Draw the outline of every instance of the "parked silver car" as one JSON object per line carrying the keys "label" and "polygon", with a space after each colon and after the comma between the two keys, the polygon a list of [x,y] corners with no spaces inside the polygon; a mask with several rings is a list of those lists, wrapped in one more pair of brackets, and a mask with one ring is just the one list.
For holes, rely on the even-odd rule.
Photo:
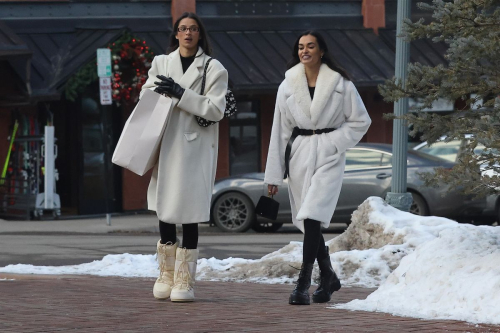
{"label": "parked silver car", "polygon": [[[463,140],[453,140],[446,142],[446,136],[442,136],[438,141],[431,145],[426,142],[421,143],[413,148],[414,150],[445,159],[452,162],[457,162],[459,157],[468,143],[472,136],[471,134],[466,134]],[[497,221],[500,222],[500,195],[491,195],[486,198],[486,206],[482,214],[482,221],[488,223]],[[474,154],[482,154],[485,149],[485,145],[479,144],[474,149]]]}
{"label": "parked silver car", "polygon": [[[285,223],[291,223],[291,210],[288,195],[288,188],[287,181],[281,186],[275,199],[281,203],[277,221],[273,222],[256,216],[254,209],[260,197],[267,194],[267,186],[263,183],[264,173],[250,173],[221,179],[216,182],[213,194],[211,215],[212,221],[221,229],[228,232],[243,232],[251,228],[257,231],[268,232],[276,231]],[[332,222],[342,222],[349,223],[353,211],[367,198],[371,196],[377,196],[385,198],[386,193],[390,190],[392,169],[392,146],[387,144],[358,144],[355,148],[349,149],[346,153],[346,167],[340,196]],[[475,216],[483,211],[485,204],[484,200],[473,200],[456,192],[447,193],[447,187],[433,188],[424,188],[422,182],[416,173],[433,171],[437,167],[452,167],[453,163],[427,154],[414,151],[408,151],[408,189],[413,195],[412,213],[420,215],[433,215],[454,218],[466,216]]]}

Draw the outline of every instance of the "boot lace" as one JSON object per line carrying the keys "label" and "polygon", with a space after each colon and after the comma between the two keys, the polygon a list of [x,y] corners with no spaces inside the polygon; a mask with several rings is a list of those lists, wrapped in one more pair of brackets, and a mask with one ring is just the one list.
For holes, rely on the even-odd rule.
{"label": "boot lace", "polygon": [[168,243],[162,244],[160,244],[165,246],[161,246],[157,247],[156,258],[157,263],[158,261],[158,267],[160,271],[160,273],[159,280],[163,282],[168,282],[164,276],[164,274],[167,270],[167,262],[166,257],[167,255],[166,250],[166,246],[171,246],[175,244],[170,241],[166,242]]}
{"label": "boot lace", "polygon": [[178,271],[179,278],[175,280],[175,286],[177,286],[182,289],[191,290],[192,288],[190,284],[191,279],[191,275],[189,271],[188,261],[183,260],[179,266]]}

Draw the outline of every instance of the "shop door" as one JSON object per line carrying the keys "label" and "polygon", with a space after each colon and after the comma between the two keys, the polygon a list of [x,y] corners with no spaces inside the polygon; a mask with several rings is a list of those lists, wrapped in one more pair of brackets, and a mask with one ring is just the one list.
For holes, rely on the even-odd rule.
{"label": "shop door", "polygon": [[79,214],[83,215],[92,214],[100,214],[108,212],[116,212],[121,210],[120,190],[119,186],[121,173],[111,164],[112,148],[116,145],[114,144],[113,117],[113,106],[102,106],[99,101],[98,88],[96,89],[90,89],[81,98],[80,126],[81,140],[81,151],[79,195]]}

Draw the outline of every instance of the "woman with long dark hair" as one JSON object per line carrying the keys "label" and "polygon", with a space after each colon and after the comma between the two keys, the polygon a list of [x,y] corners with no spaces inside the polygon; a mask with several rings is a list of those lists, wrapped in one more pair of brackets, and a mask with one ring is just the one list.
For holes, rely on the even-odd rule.
{"label": "woman with long dark hair", "polygon": [[293,223],[304,233],[303,252],[303,261],[297,284],[289,299],[290,304],[299,305],[310,304],[309,290],[313,265],[317,258],[320,271],[320,285],[313,295],[313,302],[321,303],[329,301],[333,292],[339,290],[342,285],[332,268],[328,248],[325,244],[321,229],[329,226],[339,197],[345,165],[345,151],[357,144],[366,132],[371,122],[364,105],[356,89],[345,73],[335,62],[328,52],[327,46],[321,35],[314,31],[306,31],[300,35],[294,45],[292,57],[283,81],[278,90],[275,112],[264,180],[268,187],[269,194],[275,195],[284,179],[288,178],[289,195],[291,203]]}
{"label": "woman with long dark hair", "polygon": [[[161,144],[158,162],[154,169],[148,191],[148,208],[157,212],[161,239],[157,242],[157,257],[160,268],[160,274],[153,288],[154,298],[181,302],[194,301],[194,287],[198,254],[198,223],[209,221],[211,197],[215,178],[218,148],[218,123],[205,127],[199,125],[195,116],[217,122],[223,118],[226,102],[225,98],[228,84],[228,73],[219,61],[212,59],[208,65],[204,95],[200,94],[204,69],[211,53],[211,49],[206,30],[199,17],[193,13],[185,13],[176,20],[170,40],[169,54],[157,56],[153,60],[148,79],[142,89],[150,89],[173,98],[173,104]],[[176,228],[177,224],[182,224],[183,235],[181,246],[176,236]]]}

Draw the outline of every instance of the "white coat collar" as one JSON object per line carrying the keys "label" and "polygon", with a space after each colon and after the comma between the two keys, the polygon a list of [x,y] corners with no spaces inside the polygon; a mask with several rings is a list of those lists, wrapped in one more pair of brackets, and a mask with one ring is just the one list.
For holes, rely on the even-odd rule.
{"label": "white coat collar", "polygon": [[203,75],[205,60],[208,56],[203,53],[203,48],[199,47],[195,58],[191,66],[187,69],[185,73],[183,72],[179,48],[169,54],[171,61],[169,61],[169,69],[168,71],[173,80],[184,88],[191,88],[194,83]]}
{"label": "white coat collar", "polygon": [[339,82],[342,76],[338,73],[329,68],[325,63],[321,65],[316,84],[313,101],[311,99],[305,73],[305,68],[303,64],[299,63],[290,69],[284,74],[291,87],[296,101],[303,113],[316,125],[322,111],[331,97],[334,90],[341,93],[343,90],[343,85]]}

